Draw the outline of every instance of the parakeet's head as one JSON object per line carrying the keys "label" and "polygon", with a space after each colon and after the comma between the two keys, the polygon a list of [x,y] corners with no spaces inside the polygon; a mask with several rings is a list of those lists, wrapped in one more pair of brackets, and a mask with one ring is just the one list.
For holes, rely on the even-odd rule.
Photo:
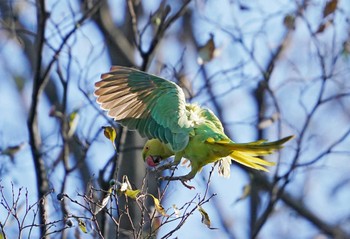
{"label": "parakeet's head", "polygon": [[149,166],[154,167],[158,165],[161,161],[167,158],[168,158],[174,154],[168,147],[157,139],[150,139],[152,140],[148,140],[144,146],[142,153],[143,159],[147,164]]}

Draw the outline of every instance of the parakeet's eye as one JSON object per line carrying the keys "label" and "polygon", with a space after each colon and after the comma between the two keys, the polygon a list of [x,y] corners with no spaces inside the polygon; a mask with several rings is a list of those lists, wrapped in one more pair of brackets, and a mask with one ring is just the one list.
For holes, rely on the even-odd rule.
{"label": "parakeet's eye", "polygon": [[146,145],[145,150],[149,150],[149,147],[147,146]]}

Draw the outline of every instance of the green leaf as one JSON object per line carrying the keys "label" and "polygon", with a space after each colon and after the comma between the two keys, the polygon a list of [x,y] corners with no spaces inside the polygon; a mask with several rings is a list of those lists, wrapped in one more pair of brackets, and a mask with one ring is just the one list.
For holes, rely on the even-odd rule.
{"label": "green leaf", "polygon": [[136,199],[139,194],[140,194],[140,190],[138,189],[134,190],[128,189],[124,191],[124,194],[130,198],[132,199]]}
{"label": "green leaf", "polygon": [[69,126],[68,137],[74,136],[73,135],[75,132],[77,128],[80,117],[80,114],[79,116],[78,111],[73,111],[69,116]]}

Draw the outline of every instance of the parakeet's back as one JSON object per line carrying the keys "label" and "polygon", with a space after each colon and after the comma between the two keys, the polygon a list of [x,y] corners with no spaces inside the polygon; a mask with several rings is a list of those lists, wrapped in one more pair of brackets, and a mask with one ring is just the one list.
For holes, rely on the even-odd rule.
{"label": "parakeet's back", "polygon": [[[195,104],[189,104],[185,107],[191,112],[191,119],[193,123],[194,121],[193,127],[194,129],[190,136],[189,142],[187,146],[184,150],[184,157],[190,159],[192,164],[198,164],[198,167],[202,167],[206,164],[214,162],[230,154],[231,150],[219,144],[215,144],[215,142],[222,142],[233,143],[225,134],[221,123],[215,115],[208,109],[202,108]],[[196,159],[194,163],[192,159]]]}

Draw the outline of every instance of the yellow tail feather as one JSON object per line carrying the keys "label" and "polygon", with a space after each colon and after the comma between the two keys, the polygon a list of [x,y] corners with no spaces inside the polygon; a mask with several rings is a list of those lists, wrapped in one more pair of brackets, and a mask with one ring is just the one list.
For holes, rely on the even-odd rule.
{"label": "yellow tail feather", "polygon": [[253,142],[247,143],[224,143],[220,141],[214,143],[224,145],[230,148],[231,150],[243,152],[251,156],[261,156],[270,154],[277,150],[282,148],[284,143],[288,141],[294,137],[295,136],[289,136],[279,140],[271,142],[267,142],[266,140],[261,140]]}
{"label": "yellow tail feather", "polygon": [[279,149],[283,147],[283,144],[293,138],[295,136],[289,136],[273,142],[268,142],[264,140],[261,140],[249,143],[242,143],[244,144],[236,143],[227,143],[215,142],[218,144],[224,145],[228,147],[233,151],[229,156],[235,161],[248,167],[253,168],[258,170],[269,171],[263,166],[274,166],[275,163],[267,161],[255,156],[261,156],[270,154]]}
{"label": "yellow tail feather", "polygon": [[234,152],[230,154],[230,158],[231,156],[233,160],[239,163],[248,167],[253,168],[258,170],[269,171],[263,166],[274,166],[275,164],[274,162],[270,162],[262,159],[260,158],[254,157],[250,155],[243,152],[234,151]]}

